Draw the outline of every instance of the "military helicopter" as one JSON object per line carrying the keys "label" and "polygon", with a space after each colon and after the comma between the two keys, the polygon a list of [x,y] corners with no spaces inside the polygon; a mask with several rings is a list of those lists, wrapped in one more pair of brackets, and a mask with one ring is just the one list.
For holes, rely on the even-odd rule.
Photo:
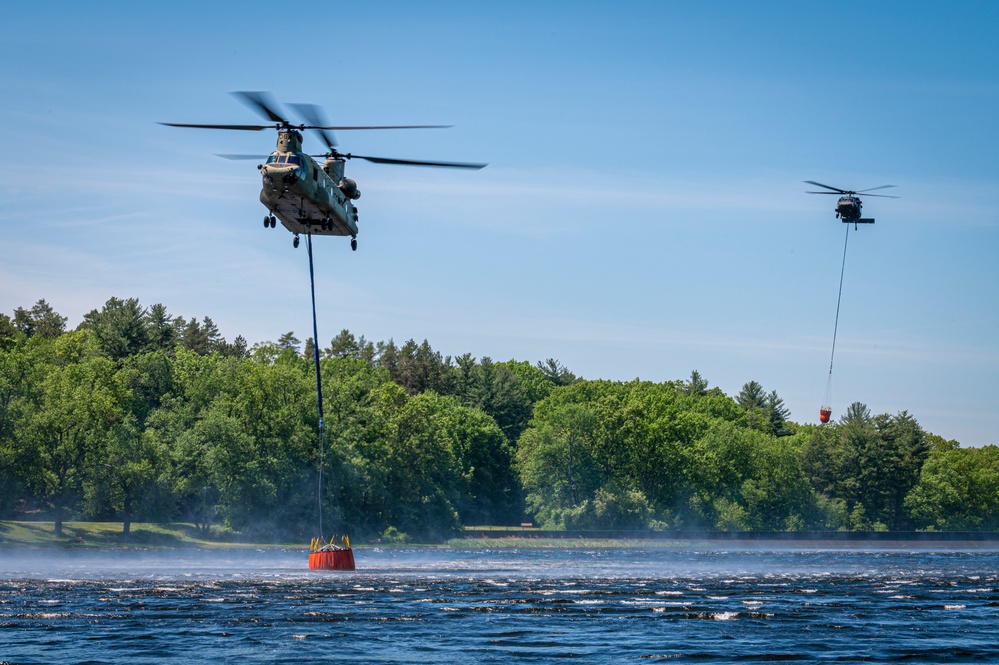
{"label": "military helicopter", "polygon": [[880,194],[865,194],[872,191],[896,187],[892,185],[884,185],[859,191],[845,190],[812,181],[803,181],[809,184],[821,187],[832,191],[819,191],[805,192],[812,194],[838,194],[842,195],[837,204],[835,216],[845,223],[854,223],[856,231],[857,224],[874,224],[875,220],[871,218],[862,218],[862,203],[859,194],[888,198],[898,198],[900,197]]}
{"label": "military helicopter", "polygon": [[[299,247],[299,234],[350,236],[352,251],[357,249],[358,213],[355,202],[360,196],[356,181],[343,175],[346,160],[357,158],[379,164],[470,169],[481,169],[487,164],[410,160],[368,156],[337,152],[334,130],[363,130],[445,128],[449,125],[332,126],[326,121],[320,108],[310,104],[290,104],[306,122],[297,125],[282,116],[275,101],[265,92],[233,92],[235,96],[271,123],[258,125],[179,123],[159,123],[167,126],[229,130],[256,131],[274,128],[278,133],[276,149],[257,167],[264,181],[259,200],[269,210],[263,221],[265,227],[275,228],[277,220],[294,235],[293,246]],[[318,133],[328,151],[315,157],[325,158],[322,166],[310,155],[303,152],[303,133],[306,129]],[[220,156],[228,159],[247,160],[265,159],[260,155],[241,155],[225,154]]]}

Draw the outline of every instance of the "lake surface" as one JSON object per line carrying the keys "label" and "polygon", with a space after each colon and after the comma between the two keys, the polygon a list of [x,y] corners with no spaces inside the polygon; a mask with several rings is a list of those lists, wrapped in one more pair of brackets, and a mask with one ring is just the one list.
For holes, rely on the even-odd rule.
{"label": "lake surface", "polygon": [[588,663],[670,661],[690,662],[789,661],[941,663],[950,662],[999,662],[999,554],[994,550],[739,550],[664,548],[634,549],[486,549],[414,548],[356,551],[357,572],[308,571],[305,550],[10,552],[0,553],[0,661],[12,663],[154,663],[177,662],[250,663],[444,663],[575,662]]}

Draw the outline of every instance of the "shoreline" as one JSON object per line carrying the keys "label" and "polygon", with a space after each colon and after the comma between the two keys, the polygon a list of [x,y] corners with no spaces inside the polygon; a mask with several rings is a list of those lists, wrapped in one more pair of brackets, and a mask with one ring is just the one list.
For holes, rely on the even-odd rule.
{"label": "shoreline", "polygon": [[[405,543],[357,542],[354,549],[380,548],[387,549],[412,547],[431,548],[451,547],[496,549],[501,548],[743,548],[750,549],[775,548],[782,549],[876,548],[999,549],[999,532],[724,532],[697,530],[683,530],[656,532],[618,531],[549,531],[537,529],[498,527],[468,527],[462,535],[441,543]],[[308,543],[251,542],[234,534],[210,534],[208,538],[190,523],[133,523],[130,536],[123,535],[121,522],[64,522],[62,537],[55,536],[53,522],[33,521],[0,521],[0,551],[51,549],[72,550],[118,549],[297,549],[308,550]]]}

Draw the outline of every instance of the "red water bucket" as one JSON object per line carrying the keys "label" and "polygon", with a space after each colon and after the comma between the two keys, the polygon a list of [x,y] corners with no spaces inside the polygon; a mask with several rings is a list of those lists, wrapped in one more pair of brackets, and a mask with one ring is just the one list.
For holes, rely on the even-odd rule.
{"label": "red water bucket", "polygon": [[328,550],[314,551],[310,552],[309,561],[309,570],[355,570],[355,564],[353,554],[351,549],[334,549]]}
{"label": "red water bucket", "polygon": [[832,413],[831,408],[823,407],[820,410],[820,423],[829,423],[830,419]]}

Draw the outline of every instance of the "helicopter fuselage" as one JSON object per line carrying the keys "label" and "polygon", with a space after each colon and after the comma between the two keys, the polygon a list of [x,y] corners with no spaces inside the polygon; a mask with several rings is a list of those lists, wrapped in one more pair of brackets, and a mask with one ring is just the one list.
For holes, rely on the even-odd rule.
{"label": "helicopter fuselage", "polygon": [[350,236],[354,239],[358,233],[357,210],[352,202],[361,196],[353,180],[344,177],[344,163],[342,159],[328,158],[321,167],[312,157],[302,151],[302,137],[296,130],[284,130],[279,132],[276,149],[259,168],[262,178],[261,203],[293,234],[308,233],[319,235]]}
{"label": "helicopter fuselage", "polygon": [[852,195],[847,195],[839,198],[836,209],[836,215],[842,222],[855,224],[864,223],[869,223],[873,224],[875,220],[871,218],[861,218],[863,204],[859,197]]}

